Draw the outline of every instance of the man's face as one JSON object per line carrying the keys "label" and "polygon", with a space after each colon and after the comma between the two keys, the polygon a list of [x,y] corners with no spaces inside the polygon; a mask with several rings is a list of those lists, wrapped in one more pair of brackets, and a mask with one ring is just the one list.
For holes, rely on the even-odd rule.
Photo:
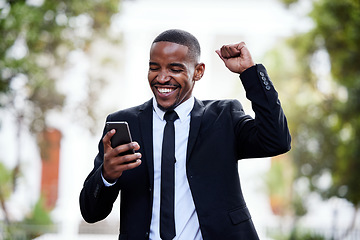
{"label": "man's face", "polygon": [[188,51],[188,47],[178,44],[170,42],[158,42],[153,44],[150,50],[150,55],[148,76],[148,80],[159,107],[163,110],[173,109],[177,106],[191,97],[195,81],[199,80],[202,76],[204,68],[204,64],[198,64],[193,60],[189,58]]}

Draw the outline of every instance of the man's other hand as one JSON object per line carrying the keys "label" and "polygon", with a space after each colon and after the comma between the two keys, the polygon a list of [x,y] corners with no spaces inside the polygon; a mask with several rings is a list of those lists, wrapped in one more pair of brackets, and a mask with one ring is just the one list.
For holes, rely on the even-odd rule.
{"label": "man's other hand", "polygon": [[254,65],[251,55],[244,42],[241,42],[237,44],[223,45],[220,49],[215,51],[224,62],[227,68],[232,72],[241,74],[242,72],[251,67]]}

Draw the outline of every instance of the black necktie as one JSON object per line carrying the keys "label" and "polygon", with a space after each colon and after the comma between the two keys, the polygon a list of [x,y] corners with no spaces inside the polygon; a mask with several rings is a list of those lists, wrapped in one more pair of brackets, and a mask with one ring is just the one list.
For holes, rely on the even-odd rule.
{"label": "black necktie", "polygon": [[160,236],[162,240],[170,240],[174,238],[176,234],[175,229],[174,209],[175,199],[174,201],[175,189],[175,179],[174,175],[175,169],[175,133],[174,122],[179,116],[173,111],[169,111],[165,113],[164,119],[166,120],[166,124],[164,130],[162,148],[161,173],[161,190],[160,213]]}

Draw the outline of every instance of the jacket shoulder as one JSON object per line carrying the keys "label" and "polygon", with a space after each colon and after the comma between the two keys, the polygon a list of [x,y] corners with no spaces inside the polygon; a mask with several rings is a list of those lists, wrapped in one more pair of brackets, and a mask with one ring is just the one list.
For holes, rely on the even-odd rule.
{"label": "jacket shoulder", "polygon": [[151,108],[152,106],[152,100],[150,100],[140,105],[124,109],[117,111],[112,113],[107,116],[107,121],[114,121],[127,120],[132,119],[138,116],[138,114],[148,108]]}
{"label": "jacket shoulder", "polygon": [[217,112],[219,111],[223,111],[227,109],[236,110],[241,110],[242,112],[242,106],[240,102],[238,100],[234,99],[227,99],[223,100],[198,100],[198,103],[204,107],[205,109],[205,111],[213,111]]}

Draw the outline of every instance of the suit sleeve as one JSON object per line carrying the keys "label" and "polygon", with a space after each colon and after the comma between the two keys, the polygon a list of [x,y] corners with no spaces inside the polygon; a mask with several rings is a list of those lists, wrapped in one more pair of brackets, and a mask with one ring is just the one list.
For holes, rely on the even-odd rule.
{"label": "suit sleeve", "polygon": [[240,77],[246,92],[246,97],[252,102],[252,108],[255,113],[255,118],[247,117],[242,117],[233,110],[233,118],[236,119],[236,125],[235,129],[238,141],[239,158],[270,157],[284,153],[290,150],[291,146],[291,138],[288,127],[286,118],[278,98],[278,94],[275,89],[270,79],[264,66],[259,63],[243,72]]}
{"label": "suit sleeve", "polygon": [[[101,139],[98,146],[98,153],[94,161],[94,167],[93,169],[86,179],[80,194],[80,207],[81,213],[83,217],[86,222],[93,223],[102,220],[108,216],[112,209],[114,201],[115,201],[119,193],[119,185],[118,183],[110,187],[106,187],[103,181],[101,176],[103,163],[103,157],[104,153],[102,141]],[[105,133],[105,129],[103,135],[103,137]]]}

